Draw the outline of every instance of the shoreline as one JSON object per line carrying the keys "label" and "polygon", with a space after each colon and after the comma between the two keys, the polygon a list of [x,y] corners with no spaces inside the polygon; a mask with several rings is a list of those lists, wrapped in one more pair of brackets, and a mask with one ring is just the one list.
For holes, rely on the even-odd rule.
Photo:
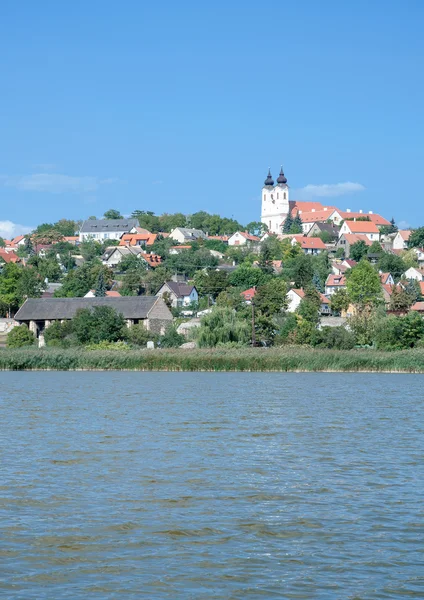
{"label": "shoreline", "polygon": [[75,371],[179,372],[233,372],[257,373],[261,372],[276,373],[371,373],[402,374],[424,374],[424,349],[413,349],[388,352],[369,349],[339,350],[317,349],[298,346],[286,346],[275,348],[224,348],[202,349],[171,349],[99,350],[43,348],[0,349],[0,371]]}

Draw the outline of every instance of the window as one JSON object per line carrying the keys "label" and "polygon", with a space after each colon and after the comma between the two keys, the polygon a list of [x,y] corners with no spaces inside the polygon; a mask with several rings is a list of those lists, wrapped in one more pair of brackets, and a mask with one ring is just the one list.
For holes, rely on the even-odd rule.
{"label": "window", "polygon": [[265,201],[266,200],[266,196],[264,193],[263,200]]}
{"label": "window", "polygon": [[273,201],[274,197],[273,199],[273,194],[271,194],[271,198]]}
{"label": "window", "polygon": [[284,192],[284,200],[288,199],[286,197],[286,192]]}
{"label": "window", "polygon": [[277,193],[277,201],[279,198],[279,193]]}

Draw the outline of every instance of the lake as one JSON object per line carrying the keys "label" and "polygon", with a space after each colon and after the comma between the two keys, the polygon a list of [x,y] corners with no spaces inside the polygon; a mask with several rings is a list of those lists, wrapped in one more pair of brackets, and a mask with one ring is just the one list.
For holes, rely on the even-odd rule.
{"label": "lake", "polygon": [[10,599],[223,599],[358,599],[424,597],[424,476],[423,375],[254,373],[2,372],[0,399],[0,597]]}

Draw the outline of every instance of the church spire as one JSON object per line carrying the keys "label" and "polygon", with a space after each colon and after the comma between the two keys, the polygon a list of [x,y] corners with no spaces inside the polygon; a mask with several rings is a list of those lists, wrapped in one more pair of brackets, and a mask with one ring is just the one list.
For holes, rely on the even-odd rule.
{"label": "church spire", "polygon": [[268,174],[266,179],[264,183],[265,186],[272,186],[274,185],[274,181],[271,174],[270,167],[268,173]]}
{"label": "church spire", "polygon": [[277,179],[277,183],[281,185],[287,184],[287,179],[284,174],[283,167],[284,166],[281,166],[280,173]]}

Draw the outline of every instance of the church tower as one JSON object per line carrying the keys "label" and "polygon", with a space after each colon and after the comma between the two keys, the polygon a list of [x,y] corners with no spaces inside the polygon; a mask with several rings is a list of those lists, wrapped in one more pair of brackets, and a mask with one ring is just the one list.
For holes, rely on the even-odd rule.
{"label": "church tower", "polygon": [[289,188],[287,184],[287,179],[284,174],[282,166],[275,186],[270,170],[262,188],[262,201],[261,222],[267,225],[269,231],[272,233],[280,234],[282,230],[282,226],[289,212]]}

